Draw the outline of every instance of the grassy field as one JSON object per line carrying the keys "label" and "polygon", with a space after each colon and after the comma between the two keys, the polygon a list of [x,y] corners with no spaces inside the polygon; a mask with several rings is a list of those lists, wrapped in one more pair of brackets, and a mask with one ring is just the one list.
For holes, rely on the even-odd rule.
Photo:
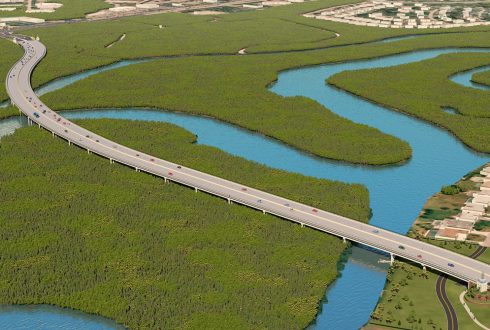
{"label": "grassy field", "polygon": [[273,137],[297,148],[308,151],[323,157],[363,163],[378,164],[393,162],[409,157],[411,149],[408,145],[375,129],[353,123],[330,112],[320,105],[305,98],[286,98],[264,90],[264,86],[255,84],[250,80],[263,74],[265,66],[261,65],[252,57],[195,57],[189,58],[163,60],[131,66],[88,78],[65,89],[60,93],[55,92],[42,98],[55,109],[149,107],[209,116]]}
{"label": "grassy field", "polygon": [[[397,262],[389,271],[388,280],[384,289],[384,293],[372,315],[368,329],[375,329],[377,325],[407,329],[447,329],[447,323],[444,311],[436,295],[436,280],[439,275],[430,271],[424,272],[419,265],[412,265],[407,263]],[[446,292],[457,314],[458,324],[461,329],[480,329],[470,318],[459,301],[459,294],[466,288],[453,280],[448,280],[446,286]],[[488,309],[474,307],[474,313],[484,324],[488,324]]]}
{"label": "grassy field", "polygon": [[[138,97],[119,95],[114,98],[114,91],[109,88],[113,83],[104,85],[104,91],[98,90],[99,99],[84,97],[81,89],[75,101],[68,93],[58,92],[56,97],[49,98],[57,108],[91,107],[103,103],[109,106],[147,106],[210,115],[271,136],[306,151],[325,157],[356,163],[383,164],[400,162],[410,157],[412,151],[406,143],[368,127],[355,124],[331,113],[312,101],[302,98],[283,98],[273,95],[264,88],[276,79],[278,72],[293,67],[365,58],[425,48],[452,46],[490,45],[487,32],[470,32],[481,28],[465,30],[452,29],[443,34],[385,44],[371,44],[333,48],[324,48],[354,43],[360,43],[414,32],[385,29],[372,29],[304,18],[300,14],[314,9],[346,3],[346,0],[324,0],[261,11],[232,14],[214,18],[175,14],[128,18],[124,20],[75,24],[25,31],[33,35],[39,35],[48,48],[48,56],[34,72],[33,85],[37,86],[54,78],[127,58],[166,56],[189,54],[213,54],[217,56],[175,59],[157,62],[169,68],[157,67],[157,63],[137,67],[150,71],[151,75],[140,76],[135,69],[120,70],[131,80],[118,82],[118,88],[131,89]],[[141,96],[149,91],[148,87],[156,81],[173,95]],[[250,52],[280,52],[266,55],[220,57],[216,54],[234,54],[244,46]],[[116,39],[124,32],[127,38],[110,48],[104,47]],[[106,72],[99,81],[91,80],[95,85],[116,76]],[[202,89],[189,88],[193,81],[200,81]],[[289,52],[293,50],[317,48],[317,50]],[[203,100],[214,107],[202,108]],[[331,38],[334,31],[340,33],[340,38]],[[157,74],[173,79],[164,81]],[[92,89],[84,88],[83,92],[93,93]],[[135,79],[141,84],[141,88],[133,83]],[[187,76],[176,74],[184,71]],[[166,28],[158,29],[159,23]]]}
{"label": "grassy field", "polygon": [[473,75],[472,80],[478,83],[484,84],[490,86],[490,69],[489,71],[481,72]]}
{"label": "grassy field", "polygon": [[57,20],[66,19],[83,18],[87,14],[111,7],[110,5],[101,0],[53,0],[52,2],[60,3],[64,5],[52,13],[25,13],[26,7],[20,7],[16,10],[12,12],[0,12],[0,17],[11,17],[24,16],[40,18],[48,20]]}
{"label": "grassy field", "polygon": [[0,61],[0,75],[2,83],[0,89],[0,99],[3,100],[6,98],[6,94],[4,82],[10,69],[17,60],[19,60],[23,53],[22,49],[17,46],[13,43],[4,39],[0,39],[0,54],[1,52]]}
{"label": "grassy field", "polygon": [[[336,265],[345,245],[338,239],[238,205],[229,205],[223,200],[174,184],[164,184],[162,180],[84,153],[60,139],[51,139],[45,131],[32,127],[17,130],[16,134],[2,138],[0,153],[0,196],[2,203],[0,210],[0,248],[3,254],[0,269],[0,304],[55,304],[109,317],[134,329],[183,327],[188,329],[219,328],[303,328],[312,320],[326,287],[337,275]],[[368,192],[361,186],[315,179],[270,169],[226,154],[214,148],[196,145],[194,135],[172,125],[138,122],[100,120],[82,122],[83,126],[125,144],[183,164],[236,180],[364,221],[369,217]]]}
{"label": "grassy field", "polygon": [[[433,59],[394,67],[377,69],[344,72],[330,78],[329,83],[346,90],[379,103],[434,123],[447,129],[454,134],[473,149],[484,152],[490,152],[490,113],[488,106],[490,99],[490,92],[464,87],[448,80],[448,76],[460,71],[484,65],[490,64],[490,54],[474,54],[453,54],[443,55]],[[455,115],[443,111],[442,107],[452,107],[460,113]]]}

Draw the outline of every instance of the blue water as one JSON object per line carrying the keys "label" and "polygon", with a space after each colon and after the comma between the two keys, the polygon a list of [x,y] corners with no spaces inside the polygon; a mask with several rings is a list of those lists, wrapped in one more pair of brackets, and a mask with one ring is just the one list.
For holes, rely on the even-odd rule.
{"label": "blue water", "polygon": [[471,80],[473,75],[477,73],[484,72],[490,70],[490,65],[485,65],[487,66],[484,66],[465,71],[456,74],[451,76],[450,79],[454,82],[470,87],[482,90],[490,90],[490,86],[478,83]]}
{"label": "blue water", "polygon": [[92,330],[123,330],[125,328],[108,319],[72,310],[52,306],[42,305],[0,306],[0,329],[11,330],[73,330],[77,329]]}
{"label": "blue water", "polygon": [[[473,152],[448,133],[431,125],[360,99],[324,84],[326,78],[341,71],[397,65],[432,58],[439,55],[457,51],[474,52],[487,51],[480,49],[444,49],[415,52],[363,61],[318,66],[287,71],[280,74],[271,91],[286,96],[302,95],[318,101],[334,112],[356,122],[365,124],[409,142],[413,150],[413,158],[403,165],[379,167],[354,165],[321,159],[298,151],[272,139],[212,119],[182,114],[150,110],[126,109],[78,111],[65,113],[69,118],[116,118],[158,121],[174,123],[198,135],[198,143],[214,146],[232,154],[273,167],[316,177],[364,184],[369,188],[373,213],[372,224],[401,233],[405,233],[429,196],[438,191],[440,187],[457,180],[466,173],[490,160],[489,156]],[[375,255],[362,263],[351,257],[346,264],[341,276],[327,292],[326,301],[313,329],[358,329],[366,322],[377,301],[385,280],[385,269],[376,262],[381,256]]]}

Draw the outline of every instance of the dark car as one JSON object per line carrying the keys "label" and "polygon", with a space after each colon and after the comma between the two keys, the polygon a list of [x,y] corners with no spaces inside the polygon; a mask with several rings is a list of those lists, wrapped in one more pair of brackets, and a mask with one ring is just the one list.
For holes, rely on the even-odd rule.
{"label": "dark car", "polygon": [[176,167],[179,169],[183,168],[179,165]]}
{"label": "dark car", "polygon": [[448,263],[448,266],[450,267],[454,267],[456,266],[452,263]]}
{"label": "dark car", "polygon": [[40,116],[37,112],[34,112],[33,115],[37,118],[41,117]]}
{"label": "dark car", "polygon": [[399,245],[398,248],[402,250],[405,250],[405,247],[403,245]]}

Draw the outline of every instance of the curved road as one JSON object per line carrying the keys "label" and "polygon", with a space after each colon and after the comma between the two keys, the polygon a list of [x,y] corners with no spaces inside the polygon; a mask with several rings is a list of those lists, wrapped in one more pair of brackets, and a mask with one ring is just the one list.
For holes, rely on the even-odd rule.
{"label": "curved road", "polygon": [[[446,283],[448,278],[447,275],[440,275],[436,282],[436,292],[438,299],[443,307],[446,315],[447,321],[447,330],[458,330],[458,322],[457,315],[453,306],[450,300],[448,299],[446,291]],[[485,252],[487,248],[480,245],[469,257],[475,259],[477,258]]]}
{"label": "curved road", "polygon": [[448,298],[446,292],[446,283],[448,278],[447,275],[441,275],[437,278],[436,285],[436,293],[439,300],[443,308],[446,315],[447,321],[447,330],[458,330],[458,322],[457,315],[452,304]]}
{"label": "curved road", "polygon": [[169,162],[121,145],[85,129],[62,117],[42,103],[33,92],[30,81],[32,71],[46,54],[46,48],[42,43],[27,37],[0,33],[0,37],[14,39],[25,51],[24,56],[10,69],[6,81],[7,91],[13,104],[32,122],[51,132],[53,136],[58,136],[84,149],[89,153],[94,153],[109,159],[111,163],[117,162],[154,175],[169,180],[221,197],[231,202],[236,202],[291,221],[359,243],[363,244],[424,265],[459,279],[475,283],[484,273],[485,278],[490,282],[490,265],[486,264],[441,248],[398,234],[309,206],[230,181]]}

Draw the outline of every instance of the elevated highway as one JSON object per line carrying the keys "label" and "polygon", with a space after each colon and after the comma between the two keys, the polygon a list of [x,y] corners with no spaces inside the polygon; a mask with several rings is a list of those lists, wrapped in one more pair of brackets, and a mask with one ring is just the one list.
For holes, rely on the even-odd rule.
{"label": "elevated highway", "polygon": [[29,122],[37,125],[57,136],[90,152],[109,159],[111,163],[116,162],[129,166],[138,171],[143,171],[159,177],[191,187],[197,191],[203,191],[222,198],[231,203],[238,203],[318,230],[389,253],[392,259],[396,256],[405,259],[410,260],[458,279],[484,287],[490,279],[490,265],[481,262],[421,241],[366,224],[262,191],[182,166],[135,150],[107,139],[73,123],[56,113],[40,101],[33,91],[30,82],[32,71],[46,54],[46,48],[41,42],[27,37],[4,34],[0,36],[15,40],[25,51],[23,57],[11,68],[6,79],[7,90],[13,104],[28,118]]}

